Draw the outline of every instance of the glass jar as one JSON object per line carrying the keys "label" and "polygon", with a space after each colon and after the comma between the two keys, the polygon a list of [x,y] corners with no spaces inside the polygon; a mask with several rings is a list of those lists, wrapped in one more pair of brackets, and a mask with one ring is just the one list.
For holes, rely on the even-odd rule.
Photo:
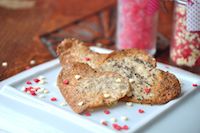
{"label": "glass jar", "polygon": [[149,54],[154,55],[156,51],[156,40],[157,26],[158,14],[159,4],[159,0],[118,0],[118,11],[117,32],[117,45],[118,49],[122,49],[135,48],[146,50]]}
{"label": "glass jar", "polygon": [[171,44],[170,55],[171,60],[177,65],[179,66],[194,67],[198,69],[199,71],[200,67],[200,31],[197,31],[193,32],[187,31],[186,16],[187,18],[187,10],[186,6],[187,4],[187,0],[177,0],[175,4],[174,16],[173,31],[173,35]]}

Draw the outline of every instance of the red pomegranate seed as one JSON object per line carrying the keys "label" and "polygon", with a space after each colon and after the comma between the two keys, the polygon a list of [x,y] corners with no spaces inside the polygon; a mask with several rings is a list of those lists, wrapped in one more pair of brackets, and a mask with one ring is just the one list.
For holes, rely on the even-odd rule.
{"label": "red pomegranate seed", "polygon": [[32,84],[31,81],[27,81],[26,84]]}
{"label": "red pomegranate seed", "polygon": [[144,113],[144,110],[140,109],[137,111],[140,113]]}
{"label": "red pomegranate seed", "polygon": [[199,85],[195,84],[192,84],[193,87],[197,87]]}
{"label": "red pomegranate seed", "polygon": [[53,97],[49,100],[53,101],[57,101],[57,98]]}
{"label": "red pomegranate seed", "polygon": [[91,59],[87,57],[86,58],[85,56],[84,61],[90,61]]}
{"label": "red pomegranate seed", "polygon": [[38,83],[40,80],[36,78],[37,79],[34,79],[32,80],[36,83]]}
{"label": "red pomegranate seed", "polygon": [[144,90],[146,94],[149,94],[151,90],[150,88],[145,88]]}
{"label": "red pomegranate seed", "polygon": [[66,80],[63,80],[64,85],[65,84],[69,84],[69,81],[65,79]]}
{"label": "red pomegranate seed", "polygon": [[110,111],[107,109],[105,109],[104,112],[106,114],[110,114]]}
{"label": "red pomegranate seed", "polygon": [[89,112],[85,112],[85,116],[91,116],[91,113]]}
{"label": "red pomegranate seed", "polygon": [[127,130],[130,128],[126,125],[125,124],[122,128],[122,129]]}

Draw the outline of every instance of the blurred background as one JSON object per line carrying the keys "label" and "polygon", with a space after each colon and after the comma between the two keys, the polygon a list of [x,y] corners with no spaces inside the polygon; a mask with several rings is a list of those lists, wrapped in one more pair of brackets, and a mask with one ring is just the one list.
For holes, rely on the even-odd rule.
{"label": "blurred background", "polygon": [[[80,0],[0,0],[0,61],[1,65],[0,70],[0,80],[5,79],[24,70],[29,69],[34,66],[50,60],[56,58],[55,48],[58,43],[67,37],[75,37],[88,42],[99,47],[103,47],[112,49],[116,49],[116,45],[117,17],[120,13],[117,13],[117,0],[86,0],[88,1]],[[169,64],[176,65],[170,61],[169,51],[169,46],[172,36],[175,1],[167,0],[159,6],[159,15],[156,38],[157,39],[156,43],[157,49],[154,55],[158,61]],[[200,72],[190,67],[183,67],[186,69],[199,74]]]}

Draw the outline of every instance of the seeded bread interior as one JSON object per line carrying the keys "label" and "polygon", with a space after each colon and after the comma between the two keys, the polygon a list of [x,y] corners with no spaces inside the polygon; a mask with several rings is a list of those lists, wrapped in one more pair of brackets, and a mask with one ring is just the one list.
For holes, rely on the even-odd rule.
{"label": "seeded bread interior", "polygon": [[[90,67],[89,65],[81,63],[72,63],[67,65],[61,70],[61,71],[58,77],[57,83],[59,87],[62,94],[67,102],[75,112],[80,113],[88,109],[93,108],[99,107],[105,105],[109,105],[115,103],[120,99],[124,97],[129,93],[130,89],[130,85],[127,78],[124,77],[117,73],[111,72],[98,72]],[[65,81],[68,80],[67,85],[64,81]]]}
{"label": "seeded bread interior", "polygon": [[129,79],[129,83],[131,84],[131,91],[124,100],[126,101],[130,101],[139,103],[154,104],[160,104],[165,103],[175,98],[181,93],[180,84],[178,80],[174,75],[156,68],[156,63],[155,59],[151,57],[142,51],[138,50],[129,49],[129,50],[118,51],[111,54],[109,56],[97,69],[101,71],[109,71],[116,72]]}
{"label": "seeded bread interior", "polygon": [[[126,50],[116,51],[110,54],[100,54],[90,51],[88,47],[83,44],[85,43],[75,39],[65,39],[58,47],[58,53],[62,67],[72,62],[79,62],[87,64],[97,71],[106,72],[115,72],[128,79],[131,87],[131,92],[124,97],[122,101],[128,101],[145,104],[162,104],[174,99],[180,95],[181,91],[180,83],[176,77],[172,74],[156,68],[156,60],[152,57],[145,53],[144,51],[135,49],[130,49]],[[89,58],[89,60],[85,60],[84,58]]]}

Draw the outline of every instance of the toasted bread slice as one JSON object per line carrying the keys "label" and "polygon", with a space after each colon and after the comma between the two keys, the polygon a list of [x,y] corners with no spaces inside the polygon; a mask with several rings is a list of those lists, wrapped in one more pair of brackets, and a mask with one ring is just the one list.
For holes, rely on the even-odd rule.
{"label": "toasted bread slice", "polygon": [[[131,92],[122,100],[135,102],[139,103],[152,104],[162,104],[167,102],[179,96],[181,92],[180,84],[177,78],[173,74],[160,70],[156,68],[156,60],[141,50],[133,49],[124,50],[120,51],[116,51],[110,54],[103,55],[95,53],[89,50],[90,49],[81,42],[77,43],[76,44],[74,39],[71,43],[72,47],[66,50],[63,50],[65,54],[60,54],[61,62],[63,66],[73,61],[82,62],[87,64],[91,66],[95,69],[99,71],[106,72],[104,71],[116,72],[125,77],[129,79],[131,86]],[[81,60],[88,54],[90,57],[90,62]]]}
{"label": "toasted bread slice", "polygon": [[122,98],[129,93],[130,89],[130,85],[127,78],[122,77],[120,74],[111,72],[98,72],[91,68],[89,65],[81,63],[73,63],[66,65],[61,71],[58,77],[57,83],[63,96],[68,103],[75,112],[80,113],[88,109],[93,108],[94,108],[105,105],[109,105],[116,102],[120,99]]}
{"label": "toasted bread slice", "polygon": [[85,45],[87,44],[77,39],[71,38],[73,39],[64,39],[59,45],[57,49],[57,53],[59,56],[60,62],[62,66],[66,66],[65,65],[70,63],[71,62],[78,62],[85,63],[89,65],[93,68],[97,68],[99,64],[100,64],[106,59],[108,55],[106,54],[101,54],[93,52]]}
{"label": "toasted bread slice", "polygon": [[169,73],[170,72],[165,72],[156,68],[156,60],[145,53],[139,50],[134,50],[128,49],[130,50],[125,50],[111,53],[109,57],[104,61],[98,69],[98,70],[103,71],[109,71],[116,72],[120,74],[125,77],[129,78],[129,81],[131,85],[131,90],[133,91],[129,94],[128,94],[126,98],[123,99],[126,101],[130,101],[139,103],[152,104],[162,104],[167,102],[177,97],[181,93],[181,89],[180,84],[178,80],[174,75]]}

